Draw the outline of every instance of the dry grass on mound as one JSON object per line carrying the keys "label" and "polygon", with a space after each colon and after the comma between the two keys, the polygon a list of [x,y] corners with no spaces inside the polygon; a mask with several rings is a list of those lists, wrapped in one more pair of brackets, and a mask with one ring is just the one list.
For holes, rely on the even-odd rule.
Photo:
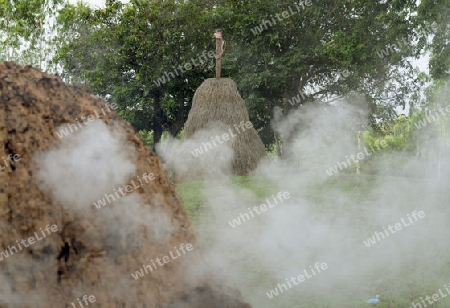
{"label": "dry grass on mound", "polygon": [[198,131],[209,128],[214,123],[218,123],[217,126],[223,127],[222,123],[232,131],[236,136],[232,138],[232,146],[234,153],[234,157],[232,165],[232,173],[236,175],[247,175],[257,167],[259,161],[266,155],[264,146],[256,130],[252,127],[243,129],[239,126],[241,122],[245,123],[249,122],[249,118],[246,106],[244,101],[238,92],[236,84],[233,80],[226,78],[217,79],[215,78],[209,78],[203,82],[194,95],[192,106],[185,127],[185,138],[189,139]]}

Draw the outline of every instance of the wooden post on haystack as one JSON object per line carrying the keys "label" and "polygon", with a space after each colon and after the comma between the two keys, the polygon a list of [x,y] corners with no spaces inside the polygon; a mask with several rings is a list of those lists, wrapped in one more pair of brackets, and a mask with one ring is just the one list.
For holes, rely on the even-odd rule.
{"label": "wooden post on haystack", "polygon": [[214,34],[214,38],[216,38],[216,53],[215,57],[216,61],[216,79],[220,79],[221,75],[221,58],[224,52],[225,41],[222,37],[222,33],[220,29],[217,29]]}

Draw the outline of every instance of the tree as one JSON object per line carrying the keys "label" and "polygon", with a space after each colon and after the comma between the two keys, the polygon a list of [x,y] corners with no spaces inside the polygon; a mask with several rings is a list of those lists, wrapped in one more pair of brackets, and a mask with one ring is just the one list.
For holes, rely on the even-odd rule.
{"label": "tree", "polygon": [[61,12],[61,19],[65,26],[61,29],[60,36],[69,36],[69,41],[59,50],[58,59],[66,71],[67,77],[84,80],[87,87],[94,92],[118,103],[122,112],[136,129],[153,130],[155,143],[159,142],[163,131],[168,130],[173,137],[181,131],[186,120],[193,94],[198,85],[211,68],[212,60],[203,62],[195,61],[204,50],[212,49],[211,33],[201,30],[202,23],[202,9],[193,3],[179,3],[175,1],[154,0],[156,1],[132,1],[128,4],[124,5],[116,1],[109,1],[104,10],[94,10],[82,5],[66,5]]}
{"label": "tree", "polygon": [[[395,118],[394,106],[404,104],[399,94],[397,101],[391,101],[387,104],[375,95],[375,89],[382,89],[396,73],[392,68],[396,66],[406,66],[405,57],[414,53],[415,49],[407,43],[397,49],[391,46],[401,39],[412,40],[415,24],[407,17],[411,15],[415,7],[415,2],[402,0],[394,1],[306,1],[295,5],[290,1],[271,1],[245,2],[233,0],[226,0],[223,5],[214,8],[211,21],[215,27],[223,27],[233,45],[227,49],[231,54],[224,58],[223,68],[229,68],[227,73],[236,77],[240,90],[247,102],[251,118],[260,133],[266,145],[272,144],[274,135],[270,127],[274,106],[279,106],[285,115],[293,108],[316,101],[326,101],[333,97],[340,96],[352,90],[367,95],[373,111],[370,115],[372,124],[384,114],[376,113],[378,104],[385,105],[383,109],[391,119]],[[389,56],[379,57],[380,53],[391,47]],[[290,142],[290,136],[283,136],[285,146]]]}
{"label": "tree", "polygon": [[[66,19],[60,36],[69,40],[59,51],[59,59],[68,74],[79,78],[95,93],[118,102],[122,113],[139,129],[153,130],[155,142],[159,141],[162,131],[167,130],[173,135],[179,133],[186,119],[193,93],[205,77],[213,77],[213,60],[209,59],[182,72],[177,67],[186,65],[205,51],[214,50],[213,29],[221,28],[228,45],[222,66],[224,75],[235,79],[246,102],[251,119],[267,147],[273,144],[275,136],[271,126],[274,107],[279,107],[283,117],[300,105],[320,101],[325,103],[352,90],[365,96],[371,109],[369,121],[376,130],[381,119],[396,119],[395,107],[404,105],[414,89],[412,82],[420,81],[407,60],[407,56],[416,56],[421,46],[413,43],[418,22],[412,18],[416,9],[415,0],[371,1],[356,0],[352,1],[330,0],[318,2],[306,1],[293,3],[288,0],[247,2],[238,0],[204,1],[196,0],[186,1],[140,0],[124,5],[116,1],[108,1],[105,9],[97,10],[67,5],[62,14]],[[285,146],[289,146],[291,136],[279,136]],[[293,132],[300,130],[300,125]]]}
{"label": "tree", "polygon": [[51,39],[53,27],[52,19],[56,14],[58,6],[63,0],[0,0],[0,60],[15,61],[36,66],[42,69],[46,68],[47,60],[46,55],[51,54],[52,46]]}
{"label": "tree", "polygon": [[445,0],[424,0],[419,3],[418,11],[417,22],[421,29],[430,36],[432,36],[430,45],[424,40],[422,44],[426,50],[431,52],[431,56],[429,64],[431,77],[436,80],[440,79],[442,80],[447,79],[450,75],[450,45],[448,41],[448,37],[450,32],[450,23],[448,19],[450,12],[450,3]]}

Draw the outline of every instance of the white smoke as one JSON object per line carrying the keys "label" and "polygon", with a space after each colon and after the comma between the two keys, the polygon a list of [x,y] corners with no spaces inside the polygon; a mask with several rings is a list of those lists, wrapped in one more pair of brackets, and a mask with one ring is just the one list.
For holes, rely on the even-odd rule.
{"label": "white smoke", "polygon": [[[324,108],[300,108],[291,112],[283,121],[274,124],[280,135],[293,141],[289,160],[281,162],[262,163],[257,170],[258,175],[249,179],[251,186],[261,188],[259,193],[235,185],[232,180],[205,181],[202,190],[205,201],[205,216],[196,229],[199,242],[204,244],[207,262],[216,268],[221,278],[229,281],[243,292],[246,299],[255,307],[311,307],[319,305],[334,307],[361,307],[367,299],[381,293],[381,299],[400,296],[413,292],[413,297],[404,300],[405,306],[425,291],[420,286],[427,284],[436,289],[447,282],[439,267],[443,260],[439,254],[446,251],[443,244],[433,244],[433,253],[429,249],[432,239],[440,238],[449,230],[445,226],[445,215],[438,214],[443,202],[433,197],[442,187],[442,183],[399,177],[373,177],[363,174],[355,175],[356,163],[332,177],[325,173],[327,169],[361,151],[362,143],[358,149],[357,134],[348,133],[366,129],[367,107],[361,99],[356,105],[343,102]],[[317,262],[327,262],[327,270],[271,299],[265,293],[276,287],[278,283],[286,283],[286,278],[296,277]],[[391,235],[367,248],[362,242],[384,228],[397,223],[414,211],[425,211],[425,218]],[[250,215],[250,209],[279,192],[289,192],[290,198],[233,228],[228,223],[243,213]],[[171,156],[168,164],[177,172],[182,172],[189,152],[186,150]],[[398,152],[396,159],[411,161],[398,167],[403,172],[414,173],[425,166]],[[214,168],[214,153],[204,154],[195,161],[195,168]],[[216,132],[203,132],[201,138],[194,138],[185,143],[197,145]],[[379,157],[374,161],[375,169],[386,169],[390,162]]]}

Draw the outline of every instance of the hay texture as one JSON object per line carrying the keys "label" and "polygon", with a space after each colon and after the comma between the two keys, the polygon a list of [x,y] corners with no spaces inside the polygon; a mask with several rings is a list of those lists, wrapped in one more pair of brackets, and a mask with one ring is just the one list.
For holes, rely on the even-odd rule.
{"label": "hay texture", "polygon": [[238,92],[236,83],[232,80],[228,78],[209,78],[202,83],[195,93],[191,109],[185,127],[185,138],[189,139],[199,131],[215,129],[235,136],[231,137],[231,144],[233,152],[231,171],[232,175],[246,175],[255,170],[260,160],[266,156],[264,145],[255,129],[251,126],[251,128],[243,127],[242,123],[250,123],[247,109],[244,101]]}
{"label": "hay texture", "polygon": [[[158,157],[150,151],[135,131],[113,111],[103,113],[106,102],[88,93],[85,89],[67,85],[58,77],[43,73],[29,66],[25,67],[4,61],[0,66],[0,158],[13,154],[21,157],[13,163],[3,163],[0,172],[0,252],[11,252],[8,246],[17,245],[17,241],[32,237],[48,224],[58,226],[56,231],[35,243],[0,260],[0,307],[79,307],[77,299],[87,295],[95,296],[95,307],[121,307],[176,308],[217,307],[250,308],[242,300],[238,291],[222,286],[221,282],[209,278],[207,272],[216,273],[206,267],[193,230],[178,194],[164,172]],[[145,173],[154,173],[154,179],[123,197],[99,209],[87,198],[94,193],[99,195],[128,184],[132,178]],[[192,243],[194,250],[155,269],[134,280],[131,274],[160,257],[167,256],[183,243]],[[92,123],[61,139],[57,136],[58,128],[76,123],[79,118],[97,114],[102,115]],[[123,149],[120,165],[108,159],[117,155],[116,149]],[[108,139],[110,132],[117,132],[118,138]],[[97,146],[99,150],[93,155],[76,155],[76,153],[93,153]],[[51,177],[42,175],[43,170],[52,173]],[[118,176],[125,171],[129,178]],[[48,159],[36,159],[42,156]]]}

